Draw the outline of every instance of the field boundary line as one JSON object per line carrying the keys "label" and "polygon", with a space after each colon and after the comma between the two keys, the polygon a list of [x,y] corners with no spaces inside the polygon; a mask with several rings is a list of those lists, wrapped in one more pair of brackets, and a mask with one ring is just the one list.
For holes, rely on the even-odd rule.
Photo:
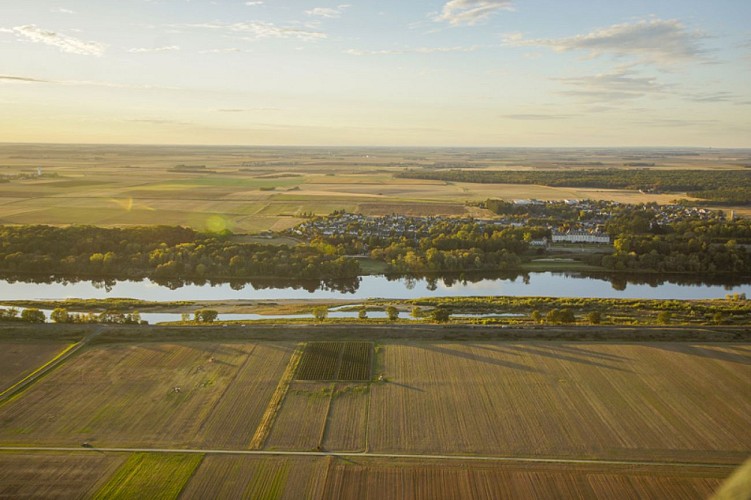
{"label": "field boundary line", "polygon": [[318,450],[323,449],[323,444],[325,441],[330,425],[329,427],[330,414],[333,401],[337,388],[337,382],[332,382],[332,388],[331,393],[328,402],[327,409],[323,424],[320,435],[318,445]]}
{"label": "field boundary line", "polygon": [[68,357],[84,345],[84,341],[81,341],[71,344],[66,347],[51,359],[8,388],[0,392],[0,405],[10,400],[14,395],[19,393],[26,387],[45,374],[53,369]]}
{"label": "field boundary line", "polygon": [[270,400],[259,425],[248,447],[252,450],[259,450],[263,447],[287,393],[301,359],[305,344],[303,343],[298,345],[292,354],[285,370]]}
{"label": "field boundary line", "polygon": [[390,459],[408,459],[444,461],[460,461],[559,464],[604,465],[635,466],[684,467],[721,469],[735,469],[745,462],[733,463],[671,462],[645,460],[589,459],[511,456],[461,455],[412,454],[402,453],[381,453],[308,451],[257,450],[201,449],[143,448],[99,447],[86,448],[76,447],[0,446],[0,452],[67,452],[98,453],[106,452],[119,453],[148,453],[218,455],[238,455],[306,457],[312,456],[327,457],[379,458]]}

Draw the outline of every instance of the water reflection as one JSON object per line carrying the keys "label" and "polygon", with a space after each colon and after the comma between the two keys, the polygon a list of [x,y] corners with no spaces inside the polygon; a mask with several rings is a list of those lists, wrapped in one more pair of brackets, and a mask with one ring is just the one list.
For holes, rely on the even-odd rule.
{"label": "water reflection", "polygon": [[682,299],[721,298],[728,293],[745,293],[751,296],[751,277],[705,277],[645,274],[641,275],[611,274],[557,273],[544,272],[540,273],[509,273],[493,276],[466,273],[436,276],[367,276],[349,280],[317,282],[282,280],[149,280],[133,281],[112,279],[96,280],[49,276],[41,277],[4,276],[0,281],[0,300],[126,297],[157,301],[194,300],[350,298],[362,299],[375,298],[410,298],[448,296],[492,296],[496,295],[570,297]]}

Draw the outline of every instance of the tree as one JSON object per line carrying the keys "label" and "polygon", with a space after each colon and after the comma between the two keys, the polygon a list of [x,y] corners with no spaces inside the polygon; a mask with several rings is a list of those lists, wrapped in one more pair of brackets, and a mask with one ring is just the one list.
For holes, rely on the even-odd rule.
{"label": "tree", "polygon": [[414,306],[411,311],[411,314],[412,318],[416,319],[420,319],[422,316],[422,311],[420,307],[416,306]]}
{"label": "tree", "polygon": [[431,312],[431,318],[433,321],[441,323],[449,321],[451,312],[449,308],[443,305],[437,305]]}
{"label": "tree", "polygon": [[537,310],[533,310],[530,315],[530,319],[535,323],[541,323],[543,319],[541,313]]}
{"label": "tree", "polygon": [[367,319],[367,308],[363,306],[363,307],[360,308],[358,312],[358,318],[362,320]]}
{"label": "tree", "polygon": [[658,323],[663,324],[669,324],[671,320],[671,313],[668,311],[662,311],[657,315],[657,319]]}
{"label": "tree", "polygon": [[43,323],[46,321],[46,317],[44,313],[40,310],[35,308],[27,308],[22,311],[21,316],[21,320],[26,322],[35,323]]}
{"label": "tree", "polygon": [[569,309],[565,309],[561,311],[559,319],[561,323],[565,323],[567,324],[574,323],[576,320],[574,313]]}
{"label": "tree", "polygon": [[313,314],[315,319],[319,321],[323,321],[327,318],[328,314],[328,307],[324,306],[318,306],[314,308],[313,309]]}
{"label": "tree", "polygon": [[201,309],[195,311],[194,315],[194,319],[196,322],[211,323],[218,318],[218,312],[214,310],[208,309]]}
{"label": "tree", "polygon": [[715,324],[723,324],[725,323],[725,319],[723,313],[719,311],[716,311],[713,316],[713,320]]}
{"label": "tree", "polygon": [[392,306],[388,306],[386,309],[387,316],[390,321],[393,321],[397,320],[399,315],[399,311],[396,307]]}
{"label": "tree", "polygon": [[601,313],[598,311],[591,311],[587,316],[587,320],[592,324],[600,324],[602,319]]}
{"label": "tree", "polygon": [[545,319],[547,323],[560,323],[561,321],[561,311],[558,309],[552,309],[546,314]]}
{"label": "tree", "polygon": [[66,308],[55,308],[50,315],[50,320],[56,323],[66,323],[71,322],[71,318]]}

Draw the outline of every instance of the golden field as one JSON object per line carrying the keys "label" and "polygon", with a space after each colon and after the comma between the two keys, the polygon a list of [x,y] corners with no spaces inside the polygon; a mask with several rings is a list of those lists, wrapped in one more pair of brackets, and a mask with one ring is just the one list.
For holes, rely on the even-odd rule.
{"label": "golden field", "polygon": [[[706,498],[751,452],[751,398],[751,346],[745,343],[649,343],[474,341],[375,341],[372,380],[364,382],[308,381],[293,378],[305,345],[293,341],[175,342],[131,342],[91,344],[64,361],[61,365],[0,407],[0,493],[6,496],[83,496],[155,491],[169,477],[170,491],[185,498],[227,497],[314,498],[433,498],[440,496],[488,498],[528,496],[571,497]],[[37,359],[44,363],[54,351],[40,344]],[[251,443],[261,434],[261,452]],[[344,354],[331,359],[340,368]],[[93,446],[92,452],[80,448],[83,441]],[[10,446],[20,446],[28,451],[10,451]]]}
{"label": "golden field", "polygon": [[[641,193],[636,191],[560,188],[532,185],[449,183],[438,181],[393,178],[393,174],[410,167],[436,165],[496,170],[571,168],[568,164],[580,162],[579,168],[588,168],[589,162],[599,163],[598,168],[623,168],[625,153],[601,151],[468,150],[464,151],[388,149],[257,148],[162,147],[0,144],[0,176],[28,176],[0,184],[0,224],[90,224],[106,226],[161,224],[190,226],[199,230],[231,230],[238,233],[256,233],[268,229],[280,231],[298,224],[304,214],[326,215],[338,209],[375,216],[396,213],[409,215],[488,216],[483,210],[465,206],[466,202],[482,201],[489,198],[558,200],[565,199],[600,199],[631,203],[654,201],[665,204],[680,196]],[[719,158],[709,155],[663,157],[659,168],[720,169],[737,168],[737,158]],[[39,168],[44,175],[36,177]]]}

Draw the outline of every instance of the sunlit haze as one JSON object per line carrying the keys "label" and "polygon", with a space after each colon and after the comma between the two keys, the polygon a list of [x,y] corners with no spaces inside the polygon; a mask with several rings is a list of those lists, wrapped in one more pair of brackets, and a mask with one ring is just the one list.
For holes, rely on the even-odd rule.
{"label": "sunlit haze", "polygon": [[598,146],[677,146],[750,147],[751,132],[751,3],[746,0],[632,0],[449,0],[372,1],[278,0],[31,0],[0,3],[0,141],[11,142],[225,144],[251,145]]}

